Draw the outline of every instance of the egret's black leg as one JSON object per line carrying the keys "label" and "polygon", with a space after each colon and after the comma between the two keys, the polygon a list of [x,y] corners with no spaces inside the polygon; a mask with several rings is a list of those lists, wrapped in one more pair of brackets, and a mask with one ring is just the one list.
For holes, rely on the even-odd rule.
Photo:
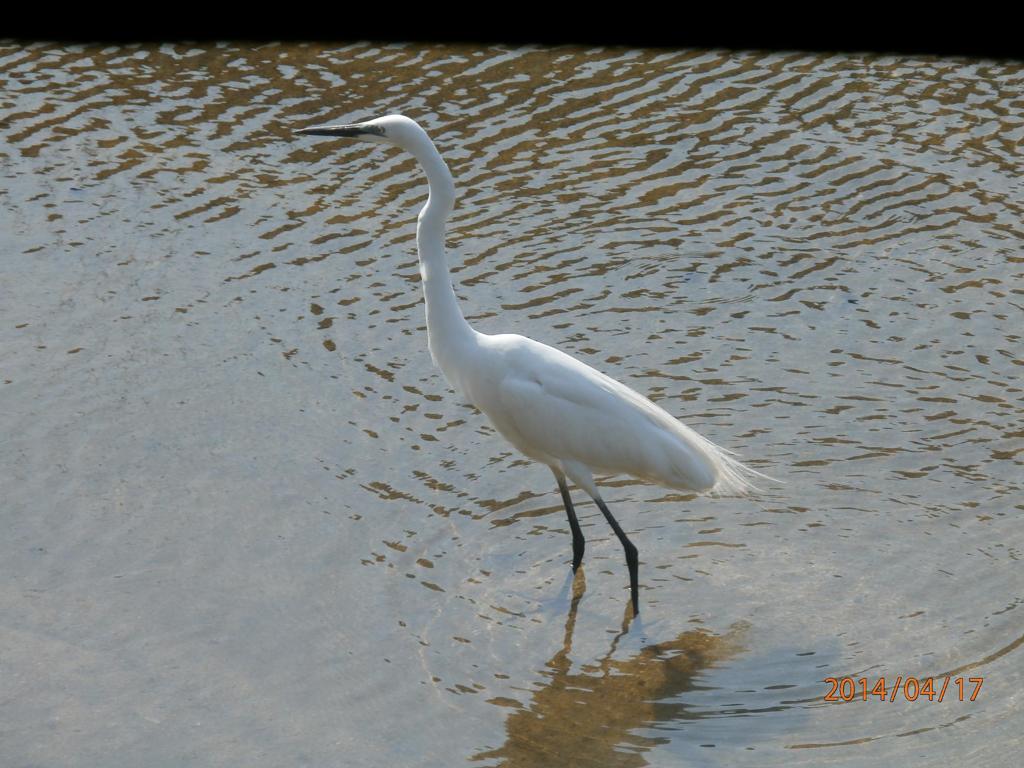
{"label": "egret's black leg", "polygon": [[576,572],[582,561],[584,555],[585,545],[585,539],[582,533],[564,477],[556,476],[564,504],[572,534],[573,542],[573,558],[572,571]]}
{"label": "egret's black leg", "polygon": [[638,587],[638,550],[628,538],[609,510],[606,504],[599,498],[595,497],[595,501],[618,538],[623,547],[630,576],[631,597],[635,616],[639,614]]}

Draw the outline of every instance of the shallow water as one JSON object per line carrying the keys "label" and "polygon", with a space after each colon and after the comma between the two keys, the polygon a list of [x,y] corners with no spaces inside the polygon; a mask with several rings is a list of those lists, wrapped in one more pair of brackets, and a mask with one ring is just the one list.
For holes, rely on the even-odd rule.
{"label": "shallow water", "polygon": [[[1021,388],[1023,67],[1016,63],[810,54],[397,46],[4,46],[0,47],[3,225],[0,229],[0,463],[4,473],[0,546],[0,742],[6,765],[350,765],[851,766],[948,760],[986,766],[1017,765],[1021,748],[1022,550]],[[589,552],[574,583],[568,526],[549,471],[520,457],[447,386],[428,358],[414,239],[415,213],[426,192],[415,162],[397,150],[293,137],[292,129],[319,122],[360,120],[396,110],[421,120],[450,164],[461,196],[449,229],[453,276],[467,317],[482,332],[519,332],[558,346],[631,385],[782,483],[751,499],[707,499],[613,477],[604,496],[640,549],[642,618],[627,624],[628,580],[619,545],[596,509],[575,492]],[[944,700],[826,702],[827,677],[953,679]]]}

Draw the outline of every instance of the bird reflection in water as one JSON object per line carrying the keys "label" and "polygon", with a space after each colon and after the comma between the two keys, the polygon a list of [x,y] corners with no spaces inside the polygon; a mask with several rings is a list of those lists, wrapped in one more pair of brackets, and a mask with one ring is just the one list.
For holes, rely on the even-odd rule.
{"label": "bird reflection in water", "polygon": [[570,653],[578,605],[586,586],[582,570],[577,572],[562,647],[540,672],[546,679],[526,706],[505,698],[494,703],[518,707],[506,720],[507,741],[500,748],[476,753],[472,761],[499,760],[497,764],[506,768],[522,768],[542,766],[639,768],[648,764],[643,753],[668,742],[669,738],[640,735],[637,731],[700,718],[702,714],[678,698],[698,685],[701,672],[743,651],[742,638],[749,625],[736,623],[722,636],[702,630],[683,631],[676,639],[644,646],[633,658],[612,659],[619,642],[628,630],[628,612],[621,632],[613,639],[608,653],[597,662],[578,666],[574,672]]}

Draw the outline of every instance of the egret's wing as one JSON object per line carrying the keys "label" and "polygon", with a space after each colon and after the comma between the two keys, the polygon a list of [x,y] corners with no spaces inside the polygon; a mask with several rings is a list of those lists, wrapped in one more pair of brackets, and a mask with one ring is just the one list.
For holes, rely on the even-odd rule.
{"label": "egret's wing", "polygon": [[598,472],[625,473],[675,487],[685,487],[703,490],[711,488],[716,480],[715,469],[699,442],[682,439],[674,432],[675,420],[635,392],[570,357],[544,346],[510,369],[502,379],[500,394],[503,414],[495,422],[511,441],[529,455],[543,455],[581,463]]}
{"label": "egret's wing", "polygon": [[510,366],[499,387],[503,414],[494,422],[512,442],[529,455],[541,454],[582,463],[594,470],[628,474],[674,488],[722,492],[743,492],[752,487],[747,476],[754,473],[720,448],[686,426],[640,394],[567,355],[538,343],[519,358],[519,365]]}

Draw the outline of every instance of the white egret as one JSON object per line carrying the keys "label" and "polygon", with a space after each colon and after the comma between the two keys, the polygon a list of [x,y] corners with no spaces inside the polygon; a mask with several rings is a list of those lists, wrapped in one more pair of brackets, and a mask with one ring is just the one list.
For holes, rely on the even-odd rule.
{"label": "white egret", "polygon": [[668,488],[701,492],[742,494],[752,489],[752,476],[763,477],[638,393],[559,350],[517,334],[488,335],[474,330],[462,316],[450,279],[444,245],[445,224],[453,208],[455,192],[451,173],[426,132],[414,121],[398,114],[350,125],[326,125],[300,129],[297,133],[393,144],[412,153],[426,173],[429,187],[428,199],[418,216],[417,243],[425,301],[429,352],[449,383],[490,419],[498,431],[523,454],[550,467],[558,484],[572,534],[574,573],[582,562],[585,544],[566,481],[567,477],[593,499],[623,546],[629,572],[633,613],[638,614],[638,553],[600,495],[592,473],[627,474]]}

